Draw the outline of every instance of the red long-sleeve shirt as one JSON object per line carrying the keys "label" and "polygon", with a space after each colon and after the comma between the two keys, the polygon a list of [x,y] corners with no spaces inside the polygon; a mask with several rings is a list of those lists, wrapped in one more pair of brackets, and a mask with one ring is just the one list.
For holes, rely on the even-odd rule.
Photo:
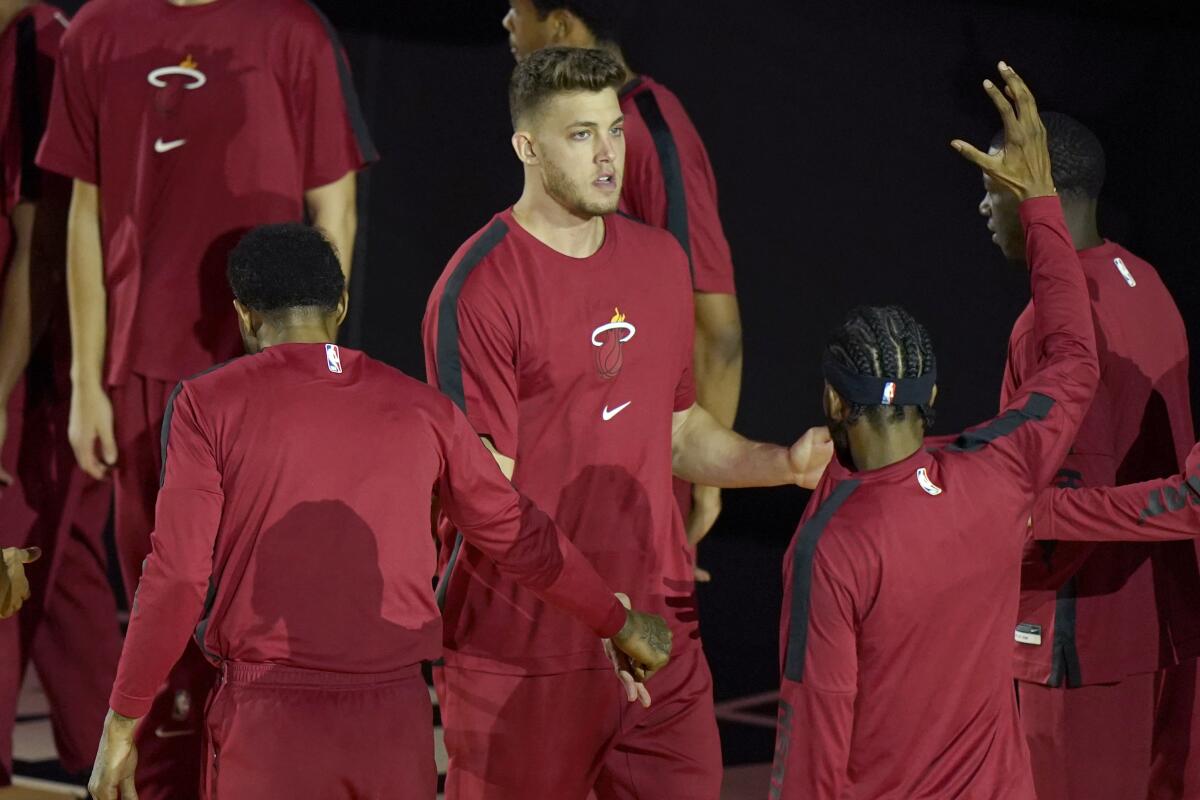
{"label": "red long-sleeve shirt", "polygon": [[1039,539],[1092,541],[1105,540],[1167,541],[1200,538],[1200,443],[1189,454],[1184,472],[1173,477],[1112,488],[1054,489],[1043,492],[1035,505],[1032,521],[1033,534]]}
{"label": "red long-sleeve shirt", "polygon": [[439,392],[355,351],[324,344],[285,344],[236,360],[180,384],[169,405],[163,433],[164,467],[152,549],[140,582],[110,706],[120,714],[141,717],[193,630],[213,661],[267,662],[336,672],[381,673],[441,655],[441,623],[431,586],[437,558],[429,527],[432,492],[467,539],[511,577],[582,620],[598,636],[613,636],[625,622],[625,611],[601,579],[547,517],[515,492],[460,411]]}
{"label": "red long-sleeve shirt", "polygon": [[950,447],[934,452],[923,449],[903,461],[875,470],[855,473],[834,462],[814,494],[787,555],[781,648],[783,675],[776,755],[770,793],[772,800],[905,800],[954,798],[1028,800],[1034,797],[1026,747],[1019,729],[1010,667],[1011,619],[1017,608],[1021,554],[1035,492],[1049,480],[1067,451],[1094,392],[1098,375],[1086,285],[1056,198],[1027,200],[1022,206],[1034,295],[1039,303],[1036,336],[1044,359],[999,417],[964,434]]}

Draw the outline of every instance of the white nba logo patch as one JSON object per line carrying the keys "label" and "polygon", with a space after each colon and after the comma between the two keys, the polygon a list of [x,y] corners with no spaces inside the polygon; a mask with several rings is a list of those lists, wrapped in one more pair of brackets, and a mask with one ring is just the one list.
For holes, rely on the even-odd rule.
{"label": "white nba logo patch", "polygon": [[919,484],[926,493],[932,496],[940,495],[943,491],[943,489],[934,484],[929,477],[926,468],[922,467],[917,470],[916,475]]}
{"label": "white nba logo patch", "polygon": [[881,405],[892,405],[895,397],[896,389],[896,383],[889,381],[885,383],[881,399]]}
{"label": "white nba logo patch", "polygon": [[340,351],[337,345],[331,344],[326,344],[327,366],[330,372],[340,374],[343,372],[340,360]]}
{"label": "white nba logo patch", "polygon": [[1128,268],[1121,258],[1117,257],[1113,259],[1114,265],[1118,270],[1126,282],[1131,288],[1137,286],[1136,281]]}

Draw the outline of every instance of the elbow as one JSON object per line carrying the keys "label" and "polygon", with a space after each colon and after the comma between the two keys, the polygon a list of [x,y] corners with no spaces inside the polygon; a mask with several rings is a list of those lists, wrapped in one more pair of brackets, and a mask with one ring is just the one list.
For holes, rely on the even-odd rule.
{"label": "elbow", "polygon": [[743,356],[743,337],[741,325],[736,320],[719,326],[704,326],[698,328],[697,355],[701,368],[724,370],[740,366]]}

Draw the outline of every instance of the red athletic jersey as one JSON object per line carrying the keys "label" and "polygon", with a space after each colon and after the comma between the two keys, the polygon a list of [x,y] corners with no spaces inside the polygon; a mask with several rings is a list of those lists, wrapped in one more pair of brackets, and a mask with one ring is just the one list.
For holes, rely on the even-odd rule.
{"label": "red athletic jersey", "polygon": [[1122,539],[1156,541],[1200,538],[1200,443],[1189,454],[1183,473],[1172,477],[1113,488],[1051,489],[1040,494],[1032,517],[1032,530],[1038,538],[1064,540]]}
{"label": "red athletic jersey", "polygon": [[[509,210],[498,215],[456,252],[429,298],[423,328],[428,378],[462,407],[475,430],[516,462],[513,485],[552,516],[614,590],[629,593],[636,607],[663,615],[673,627],[677,652],[698,637],[692,562],[672,490],[671,415],[694,404],[692,373],[693,304],[684,253],[668,233],[615,214],[605,217],[605,241],[593,256],[579,260],[558,253],[522,229]],[[459,666],[535,674],[605,667],[606,661],[588,630],[501,575],[485,553],[465,546],[451,569],[445,606],[447,661]],[[443,547],[443,568],[451,547]]]}
{"label": "red athletic jersey", "polygon": [[[1032,543],[1025,554],[1015,650],[1015,674],[1019,679],[1056,686],[1075,686],[1114,682],[1175,663],[1176,654],[1200,655],[1200,610],[1194,600],[1200,593],[1200,579],[1193,543]],[[1152,266],[1113,242],[1079,252],[1090,293],[1102,379],[1072,448],[1054,479],[1055,485],[1069,488],[1107,486],[1140,481],[1178,472],[1194,440],[1188,385],[1188,345],[1184,324],[1172,298]],[[1031,302],[1013,327],[1001,401],[1005,406],[1037,369],[1038,355],[1034,331],[1035,305]],[[1030,627],[1041,631],[1038,637],[1021,636]]]}
{"label": "red athletic jersey", "polygon": [[304,191],[333,182],[375,157],[358,106],[343,52],[327,20],[305,0],[228,0],[183,7],[161,0],[90,0],[74,20],[64,40],[52,111],[38,161],[46,169],[100,185],[108,308],[107,381],[119,385],[130,371],[169,383],[242,352],[229,291],[224,276],[228,252],[247,229],[260,224],[304,219]]}
{"label": "red athletic jersey", "polygon": [[435,544],[428,531],[432,491],[468,540],[512,576],[579,617],[598,649],[597,636],[613,636],[625,622],[625,611],[598,576],[541,511],[516,494],[461,413],[437,391],[355,351],[323,344],[286,344],[236,360],[179,384],[168,407],[163,439],[164,467],[152,547],[139,584],[111,706],[125,716],[143,716],[197,621],[196,636],[213,661],[264,663],[344,673],[384,673],[441,655],[441,624],[430,581],[436,566]]}
{"label": "red athletic jersey", "polygon": [[782,637],[783,676],[778,737],[770,797],[779,800],[909,800],[920,799],[1031,800],[1034,796],[1026,746],[1020,731],[1009,663],[1012,613],[1017,609],[1020,558],[1035,492],[1052,478],[1094,393],[1097,371],[1086,287],[1056,198],[1038,198],[1022,204],[1034,294],[1041,305],[1035,335],[1044,360],[1001,415],[938,451],[922,450],[902,461],[874,471],[853,472],[834,462],[815,491],[785,559]]}
{"label": "red athletic jersey", "polygon": [[622,191],[622,210],[651,225],[670,231],[687,252],[692,273],[692,283],[694,292],[735,294],[735,285],[730,249],[719,218],[716,180],[704,145],[696,129],[676,95],[649,77],[641,76],[630,83],[620,92],[620,104],[625,116],[626,157]]}
{"label": "red athletic jersey", "polygon": [[60,11],[49,4],[37,3],[17,13],[0,33],[0,287],[11,256],[12,234],[10,218],[16,205],[23,200],[38,200],[40,177],[34,163],[34,158],[43,130],[50,103],[50,95],[61,38],[68,22]]}

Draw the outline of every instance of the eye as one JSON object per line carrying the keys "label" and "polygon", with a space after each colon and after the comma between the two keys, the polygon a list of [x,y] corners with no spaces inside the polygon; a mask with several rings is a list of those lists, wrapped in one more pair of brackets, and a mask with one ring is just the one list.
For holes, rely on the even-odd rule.
{"label": "eye", "polygon": [[571,136],[573,140],[582,141],[590,138],[590,131],[586,130],[580,130],[572,133]]}
{"label": "eye", "polygon": [[616,137],[623,137],[624,131],[623,126],[618,126],[611,129],[610,133]]}

